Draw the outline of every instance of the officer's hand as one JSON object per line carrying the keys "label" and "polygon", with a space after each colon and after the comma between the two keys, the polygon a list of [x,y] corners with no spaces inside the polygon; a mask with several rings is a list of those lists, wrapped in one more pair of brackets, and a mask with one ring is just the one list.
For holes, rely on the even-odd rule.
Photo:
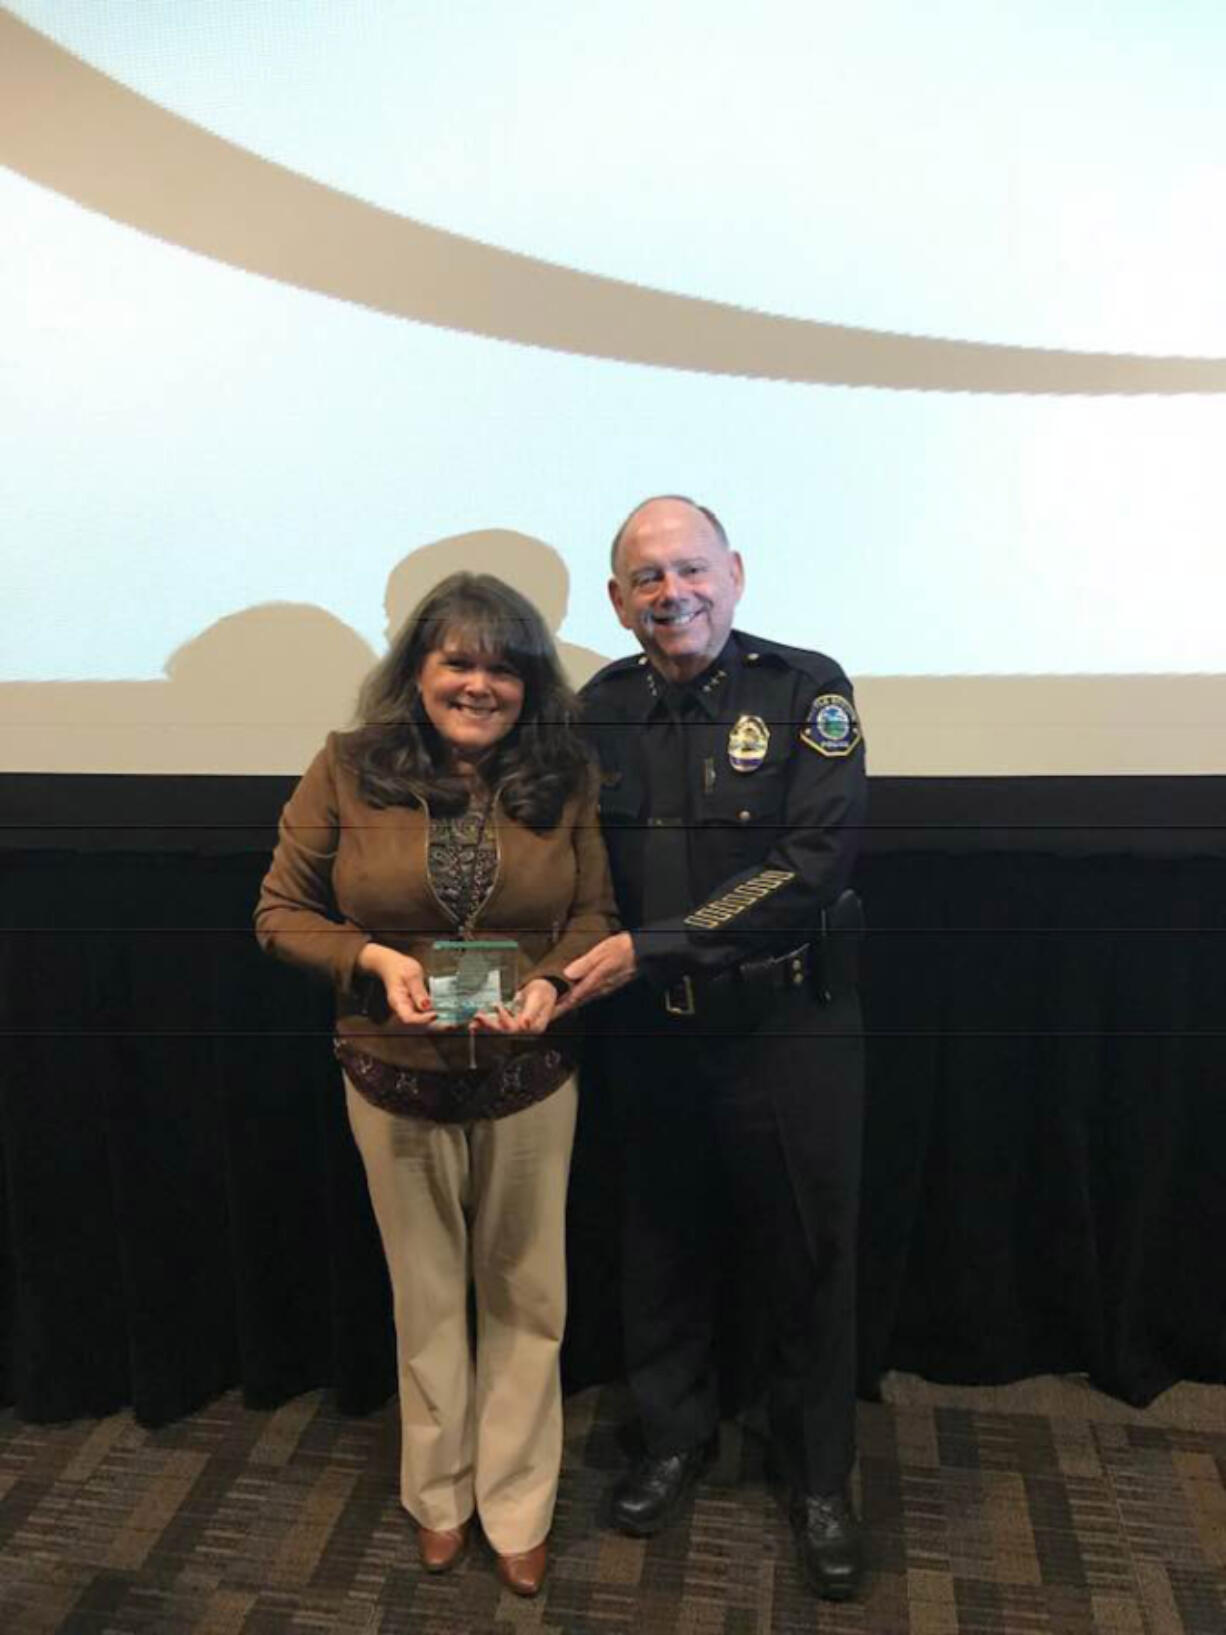
{"label": "officer's hand", "polygon": [[606,938],[594,948],[568,965],[562,974],[572,985],[558,1006],[556,1014],[565,1013],[593,1000],[604,997],[616,991],[633,979],[637,973],[637,962],[633,942],[629,933],[623,932]]}

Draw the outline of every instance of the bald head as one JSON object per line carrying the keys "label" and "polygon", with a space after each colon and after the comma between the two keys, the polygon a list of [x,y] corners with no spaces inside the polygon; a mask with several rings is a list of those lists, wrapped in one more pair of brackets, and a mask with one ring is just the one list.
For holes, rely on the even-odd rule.
{"label": "bald head", "polygon": [[687,507],[706,520],[724,546],[729,549],[728,536],[721,522],[713,510],[686,496],[669,494],[650,497],[640,502],[628,515],[616,531],[612,543],[610,557],[611,573],[616,574],[618,570],[618,556],[623,537],[647,507],[675,505]]}

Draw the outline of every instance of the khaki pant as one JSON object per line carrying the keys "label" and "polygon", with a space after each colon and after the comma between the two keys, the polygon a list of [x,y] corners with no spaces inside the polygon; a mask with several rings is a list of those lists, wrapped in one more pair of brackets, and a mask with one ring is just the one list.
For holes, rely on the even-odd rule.
{"label": "khaki pant", "polygon": [[[565,1198],[577,1107],[576,1081],[572,1078],[546,1099],[508,1117],[455,1126],[389,1114],[371,1105],[347,1082],[348,1117],[363,1160],[392,1283],[397,1341],[402,1446],[400,1498],[417,1523],[436,1530],[460,1526],[476,1509],[491,1546],[501,1555],[527,1551],[547,1536],[553,1513],[562,1448],[562,1413],[558,1357],[565,1316]],[[475,1349],[469,1331],[467,1291],[470,1277],[476,1292]]]}

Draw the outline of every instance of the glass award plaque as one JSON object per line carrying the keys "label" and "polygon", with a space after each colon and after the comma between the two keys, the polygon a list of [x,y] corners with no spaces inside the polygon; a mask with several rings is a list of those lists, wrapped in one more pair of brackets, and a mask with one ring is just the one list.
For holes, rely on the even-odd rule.
{"label": "glass award plaque", "polygon": [[453,1026],[466,1025],[477,1013],[494,1011],[501,1004],[509,1007],[516,991],[518,944],[513,940],[437,940],[432,946],[428,983],[431,999],[440,1022]]}

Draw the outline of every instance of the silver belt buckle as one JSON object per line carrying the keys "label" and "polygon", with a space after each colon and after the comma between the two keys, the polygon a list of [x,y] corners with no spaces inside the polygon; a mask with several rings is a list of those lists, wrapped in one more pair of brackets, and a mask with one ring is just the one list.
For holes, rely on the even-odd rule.
{"label": "silver belt buckle", "polygon": [[692,982],[689,976],[684,976],[664,992],[664,1008],[669,1015],[680,1017],[692,1017],[697,1013]]}

